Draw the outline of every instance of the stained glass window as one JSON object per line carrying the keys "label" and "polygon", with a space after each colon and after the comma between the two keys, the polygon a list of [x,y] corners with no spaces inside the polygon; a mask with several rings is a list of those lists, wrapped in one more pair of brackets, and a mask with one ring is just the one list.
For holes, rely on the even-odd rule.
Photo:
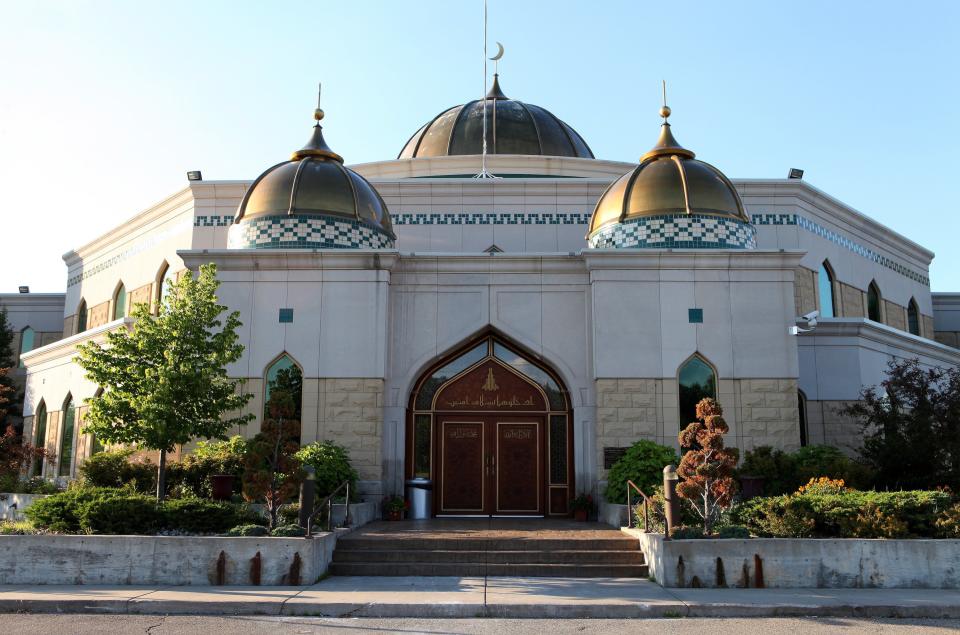
{"label": "stained glass window", "polygon": [[127,294],[124,285],[121,285],[115,294],[114,303],[114,320],[120,319],[126,316]]}
{"label": "stained glass window", "polygon": [[60,445],[58,476],[69,477],[71,472],[73,453],[73,439],[76,413],[74,403],[72,397],[68,396],[62,412],[63,420]]}
{"label": "stained glass window", "polygon": [[419,414],[415,416],[413,435],[414,477],[430,478],[431,474],[432,434],[431,416],[424,414]]}
{"label": "stained glass window", "polygon": [[711,366],[699,356],[694,356],[681,367],[679,374],[679,402],[680,428],[682,429],[696,420],[696,406],[698,402],[707,397],[716,398],[716,376]]}
{"label": "stained glass window", "polygon": [[908,324],[908,329],[910,333],[919,336],[920,332],[919,309],[914,299],[911,298],[907,308]]}
{"label": "stained glass window", "polygon": [[[38,448],[46,448],[46,436],[47,412],[45,404],[41,402],[37,409],[34,418],[35,433],[34,438],[34,445]],[[31,469],[31,475],[38,476],[41,474],[43,465],[42,460],[34,459]]]}
{"label": "stained glass window", "polygon": [[484,341],[436,371],[422,384],[416,399],[415,408],[419,410],[431,409],[434,395],[441,385],[453,377],[486,357],[488,344]]}
{"label": "stained glass window", "polygon": [[[289,355],[284,354],[269,366],[266,373],[266,386],[265,390],[263,420],[283,420],[284,430],[294,429],[294,438],[299,441],[301,428],[302,406],[302,371]],[[295,427],[288,429],[287,425]]]}

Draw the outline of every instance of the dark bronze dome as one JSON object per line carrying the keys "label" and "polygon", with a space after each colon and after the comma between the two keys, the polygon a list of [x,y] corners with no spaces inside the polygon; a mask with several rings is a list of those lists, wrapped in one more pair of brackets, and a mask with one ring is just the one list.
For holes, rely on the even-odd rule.
{"label": "dark bronze dome", "polygon": [[230,246],[235,248],[346,247],[392,247],[395,236],[387,207],[375,188],[363,177],[343,165],[343,159],[329,148],[324,140],[319,122],[324,113],[318,107],[315,116],[318,122],[307,145],[292,154],[291,159],[270,167],[254,181],[239,205],[230,239]]}
{"label": "dark bronze dome", "polygon": [[397,159],[458,155],[480,155],[482,150],[484,104],[487,110],[487,153],[492,154],[511,154],[593,158],[593,153],[580,135],[571,127],[542,107],[510,99],[503,94],[496,74],[493,85],[484,100],[477,100],[445,110],[418,130],[410,139],[400,153]]}

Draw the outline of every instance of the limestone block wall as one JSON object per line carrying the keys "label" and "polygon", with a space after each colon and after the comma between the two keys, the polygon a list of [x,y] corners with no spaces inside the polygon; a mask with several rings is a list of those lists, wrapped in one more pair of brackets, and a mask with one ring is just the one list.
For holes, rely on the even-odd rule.
{"label": "limestone block wall", "polygon": [[933,338],[935,333],[934,326],[934,320],[932,316],[921,314],[921,336],[928,338]]}
{"label": "limestone block wall", "polygon": [[954,331],[936,331],[934,334],[937,342],[960,349],[960,332]]}
{"label": "limestone block wall", "polygon": [[[677,436],[680,430],[678,383],[675,378],[609,378],[597,380],[596,447],[599,478],[604,479],[608,471],[604,468],[604,448],[627,448],[637,440],[645,439],[678,449]],[[792,451],[800,446],[800,435],[797,379],[720,379],[718,383],[718,398],[731,431],[727,443],[744,451],[762,445],[768,445]]]}
{"label": "limestone block wall", "polygon": [[804,267],[797,267],[795,271],[795,279],[794,294],[796,311],[798,315],[804,315],[812,311],[817,309],[818,302],[817,295],[817,273]]}
{"label": "limestone block wall", "polygon": [[864,292],[855,287],[842,283],[838,283],[840,294],[840,303],[841,315],[844,317],[864,317],[866,313],[864,302]]}
{"label": "limestone block wall", "polygon": [[840,410],[855,402],[851,400],[807,400],[806,405],[806,411],[808,435],[810,444],[824,444],[834,446],[842,450],[850,456],[854,456],[862,445],[863,435],[859,424],[855,421],[840,414]]}
{"label": "limestone block wall", "polygon": [[907,330],[906,315],[906,308],[890,301],[884,300],[885,323],[890,326],[902,330]]}

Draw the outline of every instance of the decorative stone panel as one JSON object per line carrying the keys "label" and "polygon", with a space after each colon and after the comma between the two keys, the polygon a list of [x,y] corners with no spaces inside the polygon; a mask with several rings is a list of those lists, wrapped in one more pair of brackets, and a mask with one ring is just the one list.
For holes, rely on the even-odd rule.
{"label": "decorative stone panel", "polygon": [[736,219],[697,214],[664,214],[655,216],[643,217],[613,224],[599,230],[590,237],[589,243],[592,248],[697,248],[756,249],[756,230],[751,224]]}
{"label": "decorative stone panel", "polygon": [[151,305],[153,283],[149,283],[134,290],[130,293],[128,307],[129,305],[129,312],[132,313],[134,307],[138,304],[144,304]]}
{"label": "decorative stone panel", "polygon": [[110,300],[97,305],[89,309],[88,325],[88,329],[103,325],[110,321]]}
{"label": "decorative stone panel", "polygon": [[806,404],[807,426],[810,443],[824,444],[836,447],[850,456],[855,456],[863,443],[863,434],[859,423],[841,414],[840,410],[856,401],[818,401],[808,400]]}
{"label": "decorative stone panel", "polygon": [[[663,444],[661,405],[663,401],[663,380],[659,379],[600,379],[596,381],[597,397],[596,430],[597,466],[601,478],[605,477],[603,456],[604,448],[626,448],[642,438]],[[671,445],[668,439],[665,445]]]}
{"label": "decorative stone panel", "polygon": [[924,337],[929,338],[933,337],[935,332],[934,325],[934,320],[932,316],[921,314],[921,335]]}
{"label": "decorative stone panel", "polygon": [[[727,443],[740,448],[741,453],[759,446],[767,445],[786,450],[794,450],[800,447],[800,437],[798,391],[797,380],[791,379],[762,378],[733,380],[735,388],[735,404],[725,403],[721,393],[721,401],[734,441]],[[732,410],[736,413],[734,421],[726,414]]]}
{"label": "decorative stone panel", "polygon": [[943,344],[957,348],[960,348],[960,332],[942,331],[938,331],[934,333],[936,341]]}
{"label": "decorative stone panel", "polygon": [[77,324],[77,315],[71,315],[64,318],[63,329],[63,337],[68,337],[76,333],[75,328]]}
{"label": "decorative stone panel", "polygon": [[284,215],[254,218],[231,226],[228,235],[228,248],[233,249],[341,248],[394,248],[394,240],[387,234],[375,227],[351,220],[312,215]]}
{"label": "decorative stone panel", "polygon": [[906,317],[906,308],[890,301],[884,300],[885,309],[884,311],[885,323],[894,328],[905,331],[907,330]]}
{"label": "decorative stone panel", "polygon": [[842,317],[866,317],[866,312],[864,306],[864,292],[857,288],[843,283],[838,284],[840,291]]}
{"label": "decorative stone panel", "polygon": [[797,315],[804,315],[816,309],[818,304],[817,297],[817,273],[804,267],[798,267],[795,271],[795,284],[794,288],[795,302],[795,310]]}

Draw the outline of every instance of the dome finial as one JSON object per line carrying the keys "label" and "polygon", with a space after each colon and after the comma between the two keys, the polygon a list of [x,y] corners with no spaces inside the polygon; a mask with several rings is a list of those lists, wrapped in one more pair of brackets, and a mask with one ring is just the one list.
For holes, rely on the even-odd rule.
{"label": "dome finial", "polygon": [[660,115],[664,120],[665,125],[667,120],[671,113],[671,109],[667,106],[666,89],[666,81],[662,79],[662,106],[660,110]]}
{"label": "dome finial", "polygon": [[325,112],[321,109],[320,105],[322,90],[322,83],[318,83],[318,99],[317,108],[315,109],[314,116],[315,121],[320,122],[324,117]]}

